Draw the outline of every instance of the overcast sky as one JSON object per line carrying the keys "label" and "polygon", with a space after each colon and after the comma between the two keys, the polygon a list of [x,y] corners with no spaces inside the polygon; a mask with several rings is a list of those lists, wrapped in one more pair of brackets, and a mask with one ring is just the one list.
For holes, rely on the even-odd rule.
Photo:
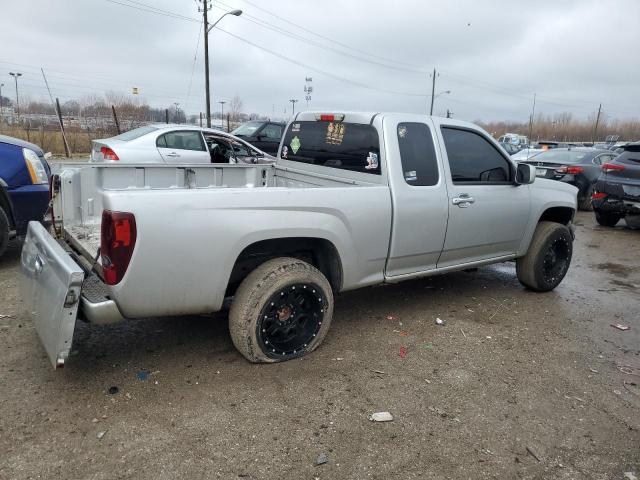
{"label": "overcast sky", "polygon": [[[443,114],[449,108],[456,118],[471,120],[528,120],[534,91],[537,95],[536,111],[548,114],[570,110],[577,118],[593,115],[601,101],[609,118],[640,118],[640,64],[638,60],[640,0],[483,0],[395,0],[226,0],[214,2],[210,17],[215,21],[226,9],[239,8],[245,12],[241,17],[226,16],[210,34],[212,110],[219,110],[218,100],[230,101],[236,94],[243,100],[244,111],[283,117],[291,110],[289,99],[299,99],[296,109],[305,109],[305,76],[313,77],[312,109],[427,112],[431,89],[430,71],[435,67],[440,73],[436,80],[436,93],[451,90],[435,99],[435,114]],[[177,102],[189,114],[204,111],[204,61],[197,0],[0,0],[0,82],[4,83],[2,94],[14,99],[15,89],[8,71],[21,71],[20,93],[35,99],[48,99],[39,67],[45,68],[53,94],[63,101],[109,90],[131,93],[132,86],[140,88],[140,97],[150,105],[164,107]],[[194,21],[148,12],[144,4],[190,18]]]}

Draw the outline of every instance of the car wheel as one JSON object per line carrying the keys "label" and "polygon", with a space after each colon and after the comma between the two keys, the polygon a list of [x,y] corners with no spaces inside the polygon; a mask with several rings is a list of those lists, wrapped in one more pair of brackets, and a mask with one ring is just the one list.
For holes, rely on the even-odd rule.
{"label": "car wheel", "polygon": [[584,195],[581,199],[579,203],[579,210],[586,211],[592,211],[593,209],[591,200],[591,196],[593,193],[594,186],[592,183],[585,191]]}
{"label": "car wheel", "polygon": [[329,329],[333,311],[333,296],[330,284],[324,275],[313,266],[299,259],[285,257],[269,260],[258,267],[245,278],[236,292],[229,314],[229,327],[232,340],[239,352],[248,360],[255,363],[267,363],[283,361],[302,356],[313,351],[321,344]]}
{"label": "car wheel", "polygon": [[8,217],[4,211],[0,206],[0,258],[4,254],[7,248],[9,240],[9,235],[10,227]]}
{"label": "car wheel", "polygon": [[553,290],[563,279],[567,272],[571,262],[573,238],[568,227],[555,222],[541,221],[537,227],[526,255],[516,260],[516,268],[518,279],[523,285],[535,291],[543,292]]}
{"label": "car wheel", "polygon": [[595,214],[596,221],[602,226],[610,227],[614,227],[618,223],[622,217],[622,215],[615,213],[609,213],[598,211],[596,211]]}

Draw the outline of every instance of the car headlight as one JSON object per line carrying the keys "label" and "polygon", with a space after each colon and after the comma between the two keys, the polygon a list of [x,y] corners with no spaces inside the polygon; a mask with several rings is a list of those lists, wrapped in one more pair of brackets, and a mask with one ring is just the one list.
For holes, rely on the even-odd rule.
{"label": "car headlight", "polygon": [[27,148],[23,148],[23,156],[33,184],[48,184],[48,179],[47,172],[42,162],[36,153],[32,150]]}

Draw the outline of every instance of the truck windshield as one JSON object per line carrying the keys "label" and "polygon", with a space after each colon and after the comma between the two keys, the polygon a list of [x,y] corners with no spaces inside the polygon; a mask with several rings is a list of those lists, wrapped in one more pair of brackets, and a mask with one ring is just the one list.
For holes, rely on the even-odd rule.
{"label": "truck windshield", "polygon": [[234,135],[247,136],[251,136],[255,132],[262,126],[264,122],[250,122],[245,123],[240,126],[231,132]]}
{"label": "truck windshield", "polygon": [[301,121],[290,124],[285,135],[283,144],[280,154],[280,158],[287,160],[371,174],[380,174],[380,153],[378,133],[372,125],[362,124],[322,121]]}

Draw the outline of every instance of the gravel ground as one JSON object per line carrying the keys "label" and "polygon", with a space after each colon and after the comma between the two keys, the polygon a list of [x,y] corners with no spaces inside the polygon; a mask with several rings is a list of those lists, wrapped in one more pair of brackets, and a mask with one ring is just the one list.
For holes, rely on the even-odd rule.
{"label": "gravel ground", "polygon": [[[135,321],[108,327],[77,325],[72,358],[63,370],[53,371],[31,323],[22,315],[18,290],[18,244],[0,262],[0,316],[0,352],[0,479],[49,478],[82,479],[268,478],[289,479],[389,479],[496,478],[623,479],[628,471],[640,477],[640,252],[640,231],[596,227],[592,214],[579,214],[573,265],[565,281],[553,293],[537,294],[524,290],[517,282],[514,263],[342,294],[337,298],[334,323],[324,345],[308,357],[275,365],[250,365],[233,349],[224,316]],[[366,417],[376,411],[390,411],[395,421],[375,424]],[[628,331],[616,330],[611,323],[631,325]],[[314,465],[320,454],[326,454],[327,464]],[[435,324],[436,317],[446,320],[444,327]]]}

